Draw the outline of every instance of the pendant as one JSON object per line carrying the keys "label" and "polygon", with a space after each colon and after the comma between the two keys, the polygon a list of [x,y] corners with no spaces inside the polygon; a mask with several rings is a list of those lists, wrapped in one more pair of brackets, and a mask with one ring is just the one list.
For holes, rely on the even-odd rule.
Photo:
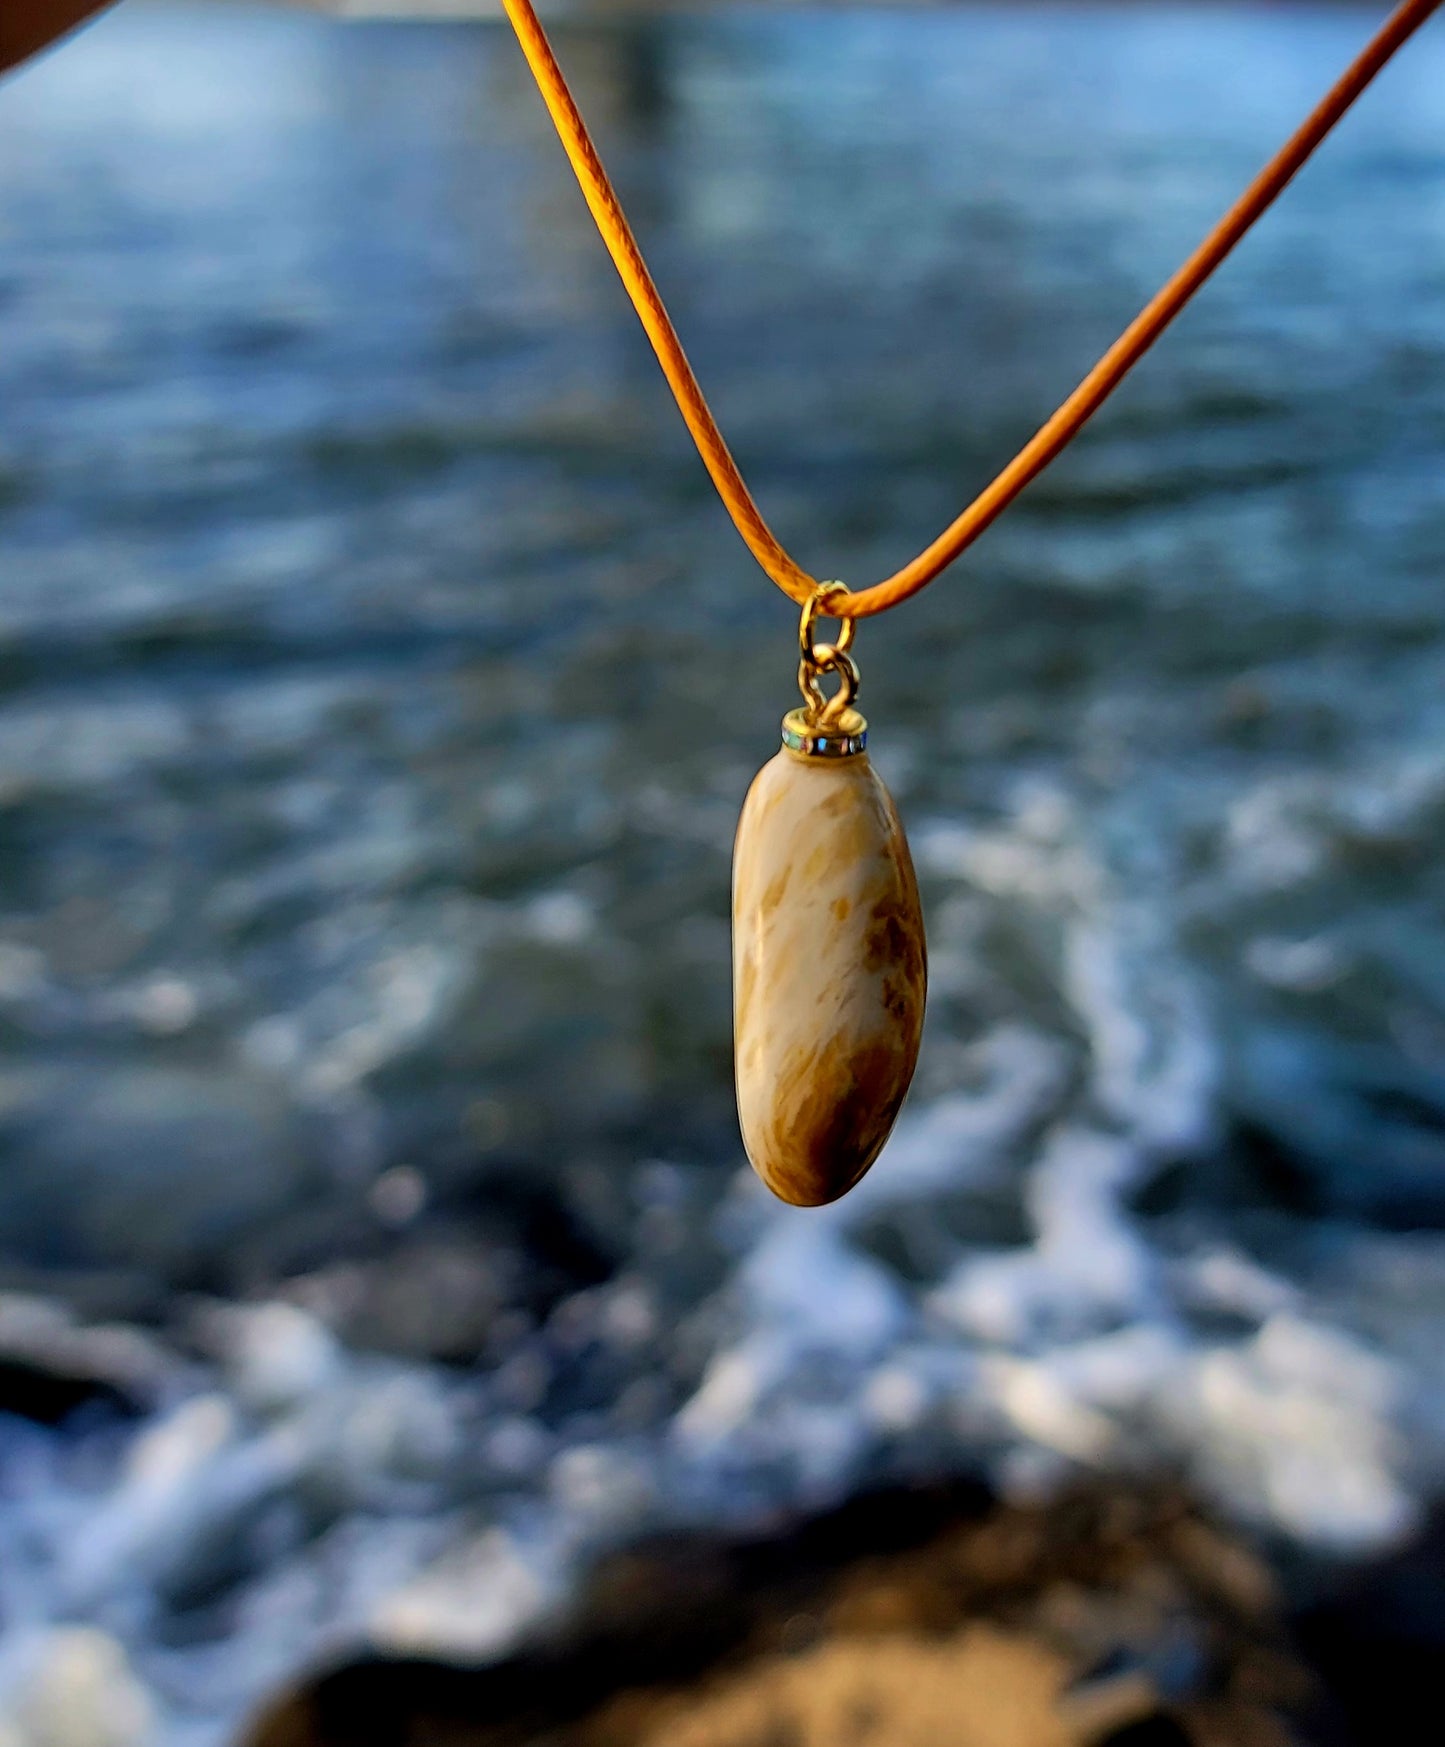
{"label": "pendant", "polygon": [[[733,865],[734,1048],[737,1097],[744,1145],[757,1175],[780,1199],[798,1206],[817,1206],[840,1198],[863,1176],[884,1146],[915,1071],[925,1005],[926,955],[920,904],[909,848],[894,803],[868,759],[866,722],[854,707],[859,671],[848,652],[856,621],[844,619],[836,644],[814,644],[812,628],[835,584],[820,589],[802,610],[799,682],[806,703],[783,718],[783,748],[760,770],[747,795],[736,835]],[[820,677],[836,672],[842,688],[827,698]]]}

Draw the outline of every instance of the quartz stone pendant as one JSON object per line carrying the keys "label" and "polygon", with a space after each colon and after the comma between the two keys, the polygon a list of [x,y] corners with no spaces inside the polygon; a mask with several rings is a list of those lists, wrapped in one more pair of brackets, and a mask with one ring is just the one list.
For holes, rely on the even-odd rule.
{"label": "quartz stone pendant", "polygon": [[[858,672],[847,652],[854,621],[845,620],[837,645],[811,643],[816,597],[804,611],[800,679],[807,705],[784,718],[782,750],[757,774],[746,799],[735,840],[733,871],[734,1012],[736,1089],[744,1143],[754,1169],[771,1190],[786,1202],[807,1207],[831,1202],[850,1190],[874,1162],[892,1128],[916,1066],[925,1003],[926,959],[920,904],[910,853],[893,800],[867,758],[867,724],[852,706]],[[823,696],[819,674],[838,672],[844,688],[831,700]]]}

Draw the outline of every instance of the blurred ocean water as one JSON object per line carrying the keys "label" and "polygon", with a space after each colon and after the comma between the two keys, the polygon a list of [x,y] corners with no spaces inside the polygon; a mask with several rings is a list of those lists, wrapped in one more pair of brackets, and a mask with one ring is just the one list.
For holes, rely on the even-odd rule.
{"label": "blurred ocean water", "polygon": [[[1225,1511],[1304,1546],[1349,1554],[1407,1537],[1445,1473],[1445,104],[1445,32],[1426,30],[1085,437],[945,581],[858,636],[877,757],[910,824],[929,916],[934,986],[920,1081],[896,1140],[862,1191],[821,1216],[770,1207],[744,1174],[729,1101],[728,854],[739,802],[790,701],[793,610],[758,576],[709,493],[506,32],[134,3],[0,89],[0,1345],[17,1375],[65,1377],[82,1414],[0,1416],[0,1699],[21,1721],[63,1621],[94,1626],[131,1659],[140,1739],[212,1741],[300,1658],[353,1640],[484,1651],[550,1604],[589,1550],[659,1521],[746,1521],[887,1475],[971,1466],[1022,1493],[1082,1471],[1181,1468]],[[1030,433],[1332,78],[1371,26],[1356,9],[759,12],[566,23],[557,40],[704,382],[774,526],[814,570],[863,584],[910,556]]]}

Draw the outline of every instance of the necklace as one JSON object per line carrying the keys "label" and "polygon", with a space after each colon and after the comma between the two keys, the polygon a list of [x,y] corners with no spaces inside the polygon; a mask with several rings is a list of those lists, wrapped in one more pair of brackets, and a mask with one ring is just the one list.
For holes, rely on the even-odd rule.
{"label": "necklace", "polygon": [[[855,706],[860,672],[850,652],[858,620],[889,610],[920,591],[957,559],[1075,435],[1276,198],[1380,70],[1443,2],[1404,0],[1292,136],[1033,438],[938,538],[895,574],[859,592],[811,577],[779,543],[753,500],[710,410],[530,0],[501,0],[590,209],[710,476],[741,537],[769,578],[801,608],[798,679],[803,702],[782,719],[782,747],[753,780],[740,817],[733,860],[734,1047],[738,1106],[745,1147],[758,1176],[783,1200],[802,1206],[832,1202],[852,1188],[881,1152],[911,1081],[919,1049],[926,990],[926,956],[922,915],[908,846],[893,801],[868,760],[868,725]],[[838,619],[834,641],[817,641],[819,617]],[[822,681],[831,675],[839,687],[830,697]]]}

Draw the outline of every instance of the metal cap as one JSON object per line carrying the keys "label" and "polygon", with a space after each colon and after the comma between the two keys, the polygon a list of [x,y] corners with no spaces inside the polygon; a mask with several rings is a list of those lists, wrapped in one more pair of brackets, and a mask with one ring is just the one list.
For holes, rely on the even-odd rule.
{"label": "metal cap", "polygon": [[782,742],[784,747],[798,754],[810,757],[840,759],[858,755],[866,749],[868,737],[868,723],[856,709],[846,707],[832,724],[811,720],[808,709],[800,707],[789,712],[782,720]]}

